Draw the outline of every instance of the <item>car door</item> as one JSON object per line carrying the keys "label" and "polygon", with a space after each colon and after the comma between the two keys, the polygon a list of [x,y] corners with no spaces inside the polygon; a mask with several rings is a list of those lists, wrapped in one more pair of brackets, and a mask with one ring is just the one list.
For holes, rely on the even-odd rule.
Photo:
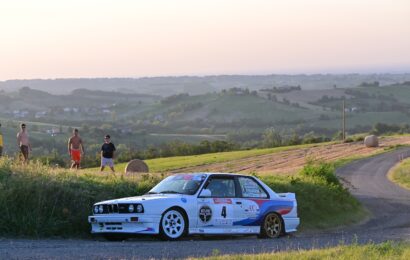
{"label": "car door", "polygon": [[206,197],[198,196],[198,228],[207,228],[216,229],[215,232],[223,232],[224,228],[232,227],[234,219],[234,206],[233,208],[236,192],[234,176],[216,175],[208,178],[207,182],[204,186],[204,189],[208,189],[210,191],[210,195]]}
{"label": "car door", "polygon": [[235,217],[234,224],[238,226],[256,226],[260,224],[259,221],[263,214],[263,204],[269,201],[269,195],[263,188],[254,178],[246,176],[238,176],[237,180],[239,188],[239,197],[234,205],[234,211]]}

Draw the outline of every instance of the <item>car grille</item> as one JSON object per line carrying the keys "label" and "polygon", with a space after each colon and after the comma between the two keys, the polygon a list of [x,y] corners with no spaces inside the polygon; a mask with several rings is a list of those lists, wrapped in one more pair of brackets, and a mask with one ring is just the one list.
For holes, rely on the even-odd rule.
{"label": "car grille", "polygon": [[95,215],[104,214],[112,214],[125,213],[129,213],[128,208],[130,204],[103,204],[103,213],[96,213],[94,212]]}

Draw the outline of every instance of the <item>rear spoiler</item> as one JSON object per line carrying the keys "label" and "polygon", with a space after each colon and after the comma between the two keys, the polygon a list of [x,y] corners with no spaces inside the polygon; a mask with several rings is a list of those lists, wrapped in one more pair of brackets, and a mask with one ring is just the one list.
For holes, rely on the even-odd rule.
{"label": "rear spoiler", "polygon": [[295,200],[296,198],[296,197],[295,193],[277,193],[278,196],[284,198]]}

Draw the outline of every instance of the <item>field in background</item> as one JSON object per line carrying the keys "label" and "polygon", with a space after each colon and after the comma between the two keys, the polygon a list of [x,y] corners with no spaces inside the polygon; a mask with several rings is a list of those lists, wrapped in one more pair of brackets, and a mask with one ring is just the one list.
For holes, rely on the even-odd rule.
{"label": "field in background", "polygon": [[[151,172],[226,172],[267,174],[292,174],[301,169],[308,159],[321,160],[331,162],[350,159],[356,159],[362,157],[374,155],[395,146],[410,144],[410,136],[381,137],[379,148],[368,148],[364,146],[362,142],[344,143],[328,143],[304,145],[274,148],[230,152],[189,156],[162,158],[146,160]],[[115,165],[118,172],[123,172],[127,163]]]}
{"label": "field in background", "polygon": [[[150,172],[166,172],[179,170],[184,171],[185,168],[207,165],[213,165],[219,163],[227,162],[227,163],[242,159],[255,157],[270,154],[274,154],[286,151],[302,149],[311,147],[315,147],[327,144],[326,142],[321,144],[311,144],[292,146],[272,148],[247,150],[239,151],[215,153],[187,156],[178,156],[174,157],[160,158],[145,160],[145,163],[149,166]],[[115,166],[117,172],[124,172],[127,163],[120,163]],[[94,168],[92,169],[96,170],[99,168]]]}

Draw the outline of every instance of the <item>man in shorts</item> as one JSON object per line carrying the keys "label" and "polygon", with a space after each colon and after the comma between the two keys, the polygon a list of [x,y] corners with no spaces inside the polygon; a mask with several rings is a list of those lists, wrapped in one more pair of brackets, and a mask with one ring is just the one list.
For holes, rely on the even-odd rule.
{"label": "man in shorts", "polygon": [[0,126],[0,158],[2,156],[3,150],[3,137],[1,129],[1,123]]}
{"label": "man in shorts", "polygon": [[106,135],[104,139],[104,144],[102,145],[101,152],[101,166],[100,171],[102,172],[107,164],[113,172],[115,172],[114,167],[114,163],[113,161],[114,157],[114,153],[116,149],[113,143],[111,143],[110,136],[111,135]]}
{"label": "man in shorts", "polygon": [[26,129],[26,125],[24,123],[22,124],[21,125],[21,129],[19,133],[18,131],[17,138],[17,143],[20,149],[21,154],[22,154],[24,159],[24,163],[27,164],[29,159],[29,151],[32,151],[30,142],[29,141],[29,137]]}
{"label": "man in shorts", "polygon": [[79,137],[78,133],[78,129],[74,129],[72,137],[69,138],[68,143],[68,151],[72,161],[71,169],[80,169],[81,157],[84,153],[85,153],[82,139]]}

